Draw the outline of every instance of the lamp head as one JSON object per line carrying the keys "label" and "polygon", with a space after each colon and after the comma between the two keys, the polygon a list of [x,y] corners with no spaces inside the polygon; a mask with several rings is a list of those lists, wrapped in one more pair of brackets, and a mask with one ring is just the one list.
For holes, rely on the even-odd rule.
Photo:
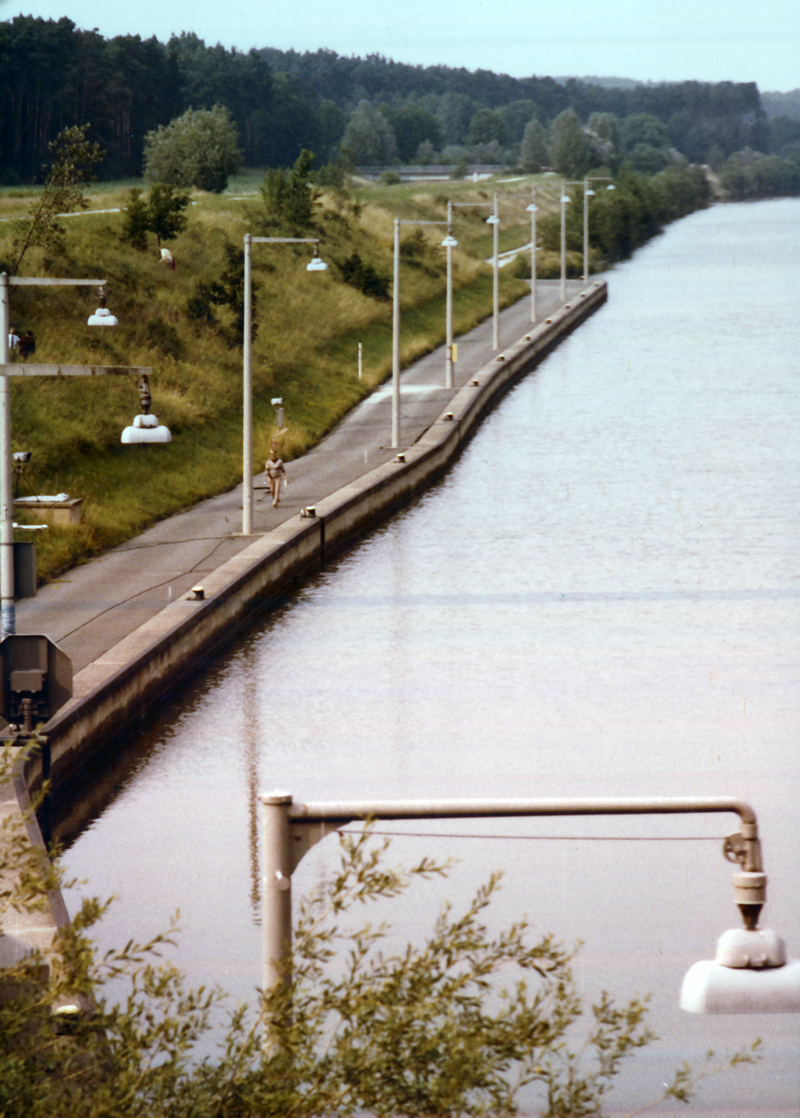
{"label": "lamp head", "polygon": [[773,930],[742,929],[727,930],[719,939],[715,959],[695,963],[686,974],[682,986],[679,1004],[687,1012],[709,1014],[757,1013],[800,1013],[800,960],[787,959],[785,943]]}
{"label": "lamp head", "polygon": [[565,194],[561,196],[560,201],[562,204],[569,203],[572,201],[571,197],[570,197]]}
{"label": "lamp head", "polygon": [[526,212],[534,213],[538,212],[538,208],[533,202],[526,207]]}
{"label": "lamp head", "polygon": [[499,225],[500,221],[499,217],[495,214],[491,214],[486,220],[486,224]]}
{"label": "lamp head", "polygon": [[319,256],[318,248],[315,246],[314,256],[307,266],[307,271],[312,272],[323,272],[328,270],[328,265]]}
{"label": "lamp head", "polygon": [[441,243],[443,247],[450,248],[457,247],[458,241],[451,235],[453,234],[448,233],[444,240]]}
{"label": "lamp head", "polygon": [[99,297],[100,305],[88,319],[86,324],[96,326],[114,326],[118,325],[118,319],[106,307],[106,300],[105,289],[102,285],[99,289]]}

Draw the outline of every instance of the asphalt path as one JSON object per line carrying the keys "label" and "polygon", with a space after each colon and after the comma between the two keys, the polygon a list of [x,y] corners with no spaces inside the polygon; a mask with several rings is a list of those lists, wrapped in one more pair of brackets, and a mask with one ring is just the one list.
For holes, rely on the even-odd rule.
{"label": "asphalt path", "polygon": [[[254,539],[242,536],[242,486],[205,501],[187,511],[161,521],[137,537],[40,588],[36,597],[17,602],[16,632],[44,634],[57,643],[72,660],[74,672],[80,671],[238,552]],[[324,440],[302,457],[286,464],[289,481],[277,509],[273,509],[266,489],[256,489],[253,525],[255,536],[267,533],[288,519],[395,456],[398,450],[391,447],[391,384],[389,380],[353,409]],[[492,318],[458,339],[458,359],[454,367],[455,390],[445,389],[445,347],[439,347],[403,372],[401,378],[401,435],[404,448],[412,445],[439,416],[455,393],[487,362],[523,336],[531,327],[529,297],[500,313],[500,350],[491,349]],[[541,281],[537,286],[537,321],[547,318],[560,304],[558,281]],[[576,282],[567,285],[567,298],[584,286]],[[263,472],[255,478],[256,487],[267,485]]]}

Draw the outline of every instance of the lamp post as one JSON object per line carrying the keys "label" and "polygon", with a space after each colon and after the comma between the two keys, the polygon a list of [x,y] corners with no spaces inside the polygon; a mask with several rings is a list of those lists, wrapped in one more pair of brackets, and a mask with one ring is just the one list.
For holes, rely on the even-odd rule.
{"label": "lamp post", "polygon": [[716,961],[694,964],[685,978],[679,1004],[689,1012],[716,1013],[753,1012],[800,1012],[800,960],[787,960],[784,943],[774,932],[757,929],[758,916],[766,898],[766,876],[763,871],[755,811],[746,803],[733,797],[537,799],[422,801],[391,801],[297,804],[289,793],[262,794],[264,850],[262,890],[264,950],[264,988],[266,992],[284,979],[291,954],[291,875],[306,852],[325,836],[347,824],[373,818],[384,820],[419,819],[734,813],[740,817],[741,831],[725,839],[724,856],[740,866],[733,878],[735,901],[741,911],[745,927],[724,933],[719,942]]}
{"label": "lamp post", "polygon": [[536,280],[537,276],[536,255],[536,216],[538,209],[536,202],[536,187],[532,186],[532,202],[528,205],[527,210],[531,215],[531,322],[536,322]]}
{"label": "lamp post", "polygon": [[9,363],[9,334],[10,316],[9,287],[14,286],[93,286],[101,288],[101,307],[88,322],[93,325],[92,319],[99,315],[103,325],[116,323],[116,319],[105,308],[105,279],[64,279],[8,276],[4,271],[0,276],[0,627],[3,637],[15,634],[16,624],[14,573],[13,506],[13,470],[11,450],[10,401],[9,376],[88,375],[149,375],[153,371],[148,367],[106,366],[81,366],[18,364]]}
{"label": "lamp post", "polygon": [[485,222],[493,226],[493,321],[492,344],[494,350],[499,349],[499,245],[499,227],[498,196],[495,191],[492,203],[469,202],[459,203],[448,203],[450,214],[452,207],[473,208],[491,207],[491,213]]}
{"label": "lamp post", "polygon": [[447,234],[442,244],[446,249],[446,356],[445,387],[451,390],[454,386],[453,333],[453,273],[452,250],[458,243],[452,234],[452,202],[448,200],[447,219]]}
{"label": "lamp post", "polygon": [[609,182],[605,190],[612,191],[616,189],[608,177],[593,177],[583,179],[583,279],[584,283],[588,282],[589,276],[589,197],[595,196],[595,192],[591,189],[590,183],[595,182]]}
{"label": "lamp post", "polygon": [[566,194],[567,182],[563,179],[561,184],[560,207],[560,296],[562,303],[565,302],[566,296],[566,205],[570,203],[572,199]]}
{"label": "lamp post", "polygon": [[244,240],[244,299],[243,348],[243,483],[242,506],[242,536],[250,536],[253,530],[253,435],[252,346],[252,295],[251,244],[313,244],[315,248],[314,256],[307,266],[307,271],[327,271],[327,265],[318,255],[319,238],[256,237],[245,233]]}
{"label": "lamp post", "polygon": [[398,450],[401,446],[400,379],[400,320],[401,314],[400,291],[400,230],[402,225],[427,226],[447,226],[447,235],[442,244],[447,250],[447,291],[446,314],[447,318],[446,331],[446,375],[447,387],[452,387],[452,264],[451,250],[458,244],[450,233],[451,222],[451,211],[448,204],[448,221],[411,220],[394,219],[393,272],[392,357],[392,399],[391,422],[391,447]]}

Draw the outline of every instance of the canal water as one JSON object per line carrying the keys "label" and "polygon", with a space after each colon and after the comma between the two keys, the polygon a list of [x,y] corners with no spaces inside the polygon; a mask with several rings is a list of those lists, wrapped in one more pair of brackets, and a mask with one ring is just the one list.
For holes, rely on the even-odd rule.
{"label": "canal water", "polygon": [[[245,1001],[260,981],[257,792],[287,790],[298,800],[597,795],[736,795],[753,803],[760,819],[770,893],[764,917],[800,955],[800,609],[798,483],[800,479],[800,294],[800,200],[714,207],[677,223],[609,275],[610,302],[505,398],[442,483],[312,581],[197,675],[162,715],[133,729],[113,764],[94,774],[84,796],[90,812],[65,854],[67,872],[88,881],[77,892],[118,897],[98,936],[103,946],[152,935],[179,909],[182,929],[175,959],[194,982],[217,982]],[[651,991],[651,1026],[660,1037],[623,1072],[611,1111],[621,1113],[650,1103],[678,1064],[763,1039],[762,1065],[708,1079],[693,1107],[665,1103],[653,1113],[787,1117],[800,1114],[800,1033],[797,1016],[693,1017],[676,1008],[681,977],[693,960],[712,957],[717,936],[739,922],[720,839],[739,827],[735,816],[484,822],[393,826],[392,856],[407,862],[425,852],[458,859],[449,880],[425,886],[384,911],[403,941],[421,937],[445,899],[460,905],[494,868],[506,874],[492,922],[528,916],[537,931],[583,942],[575,972],[587,1000],[606,988],[621,999]],[[308,854],[295,876],[295,896],[324,878],[337,853],[330,837]]]}

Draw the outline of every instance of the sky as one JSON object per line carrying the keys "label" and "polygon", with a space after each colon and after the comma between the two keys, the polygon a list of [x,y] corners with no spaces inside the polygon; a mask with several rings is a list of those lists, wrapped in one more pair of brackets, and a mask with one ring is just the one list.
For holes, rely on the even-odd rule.
{"label": "sky", "polygon": [[800,87],[800,3],[795,0],[574,0],[571,4],[540,4],[532,0],[509,0],[503,5],[484,0],[432,4],[429,0],[408,0],[387,4],[378,0],[295,0],[290,4],[259,0],[137,0],[133,3],[87,0],[0,0],[0,20],[23,14],[55,19],[66,16],[82,29],[96,29],[106,37],[130,34],[167,41],[172,33],[194,32],[210,46],[218,43],[244,51],[265,46],[302,51],[324,48],[345,56],[378,53],[399,62],[490,70],[515,76],[614,76],[646,81],[756,81],[761,91],[787,91]]}

